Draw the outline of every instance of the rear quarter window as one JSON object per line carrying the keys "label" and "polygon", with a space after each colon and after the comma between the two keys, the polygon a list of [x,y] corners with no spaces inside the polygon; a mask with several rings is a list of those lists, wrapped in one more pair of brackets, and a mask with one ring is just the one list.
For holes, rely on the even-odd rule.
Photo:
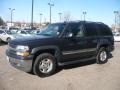
{"label": "rear quarter window", "polygon": [[106,25],[98,25],[99,29],[99,34],[102,36],[112,36],[113,35],[111,29]]}

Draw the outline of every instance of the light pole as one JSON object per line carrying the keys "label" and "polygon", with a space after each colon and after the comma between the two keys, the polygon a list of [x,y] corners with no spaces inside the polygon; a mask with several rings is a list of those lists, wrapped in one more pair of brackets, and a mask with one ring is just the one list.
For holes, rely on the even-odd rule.
{"label": "light pole", "polygon": [[44,18],[44,22],[46,25],[46,18]]}
{"label": "light pole", "polygon": [[119,13],[119,17],[118,15],[119,19],[119,26],[120,24],[120,10]]}
{"label": "light pole", "polygon": [[61,19],[62,13],[57,13],[59,14],[60,21],[61,23]]}
{"label": "light pole", "polygon": [[33,14],[34,4],[34,0],[32,0],[32,4],[31,13],[31,30],[33,27]]}
{"label": "light pole", "polygon": [[48,3],[48,4],[50,7],[50,24],[51,22],[51,9],[53,5],[54,7],[54,4]]}
{"label": "light pole", "polygon": [[9,8],[11,15],[11,28],[12,26],[12,22],[13,16],[12,18],[13,14],[12,16],[14,10],[16,9]]}
{"label": "light pole", "polygon": [[44,14],[40,13],[40,26],[41,28],[42,16]]}
{"label": "light pole", "polygon": [[115,17],[115,31],[116,31],[117,19],[118,11],[114,11]]}
{"label": "light pole", "polygon": [[85,15],[88,13],[84,11],[83,13],[84,17],[84,22],[85,20]]}

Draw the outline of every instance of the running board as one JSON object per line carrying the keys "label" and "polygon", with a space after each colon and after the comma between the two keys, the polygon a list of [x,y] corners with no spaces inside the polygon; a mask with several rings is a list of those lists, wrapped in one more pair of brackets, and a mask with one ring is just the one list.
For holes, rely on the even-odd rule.
{"label": "running board", "polygon": [[62,63],[60,62],[57,64],[60,66],[68,65],[72,64],[76,64],[80,62],[83,62],[91,60],[96,59],[96,57],[91,57],[93,58],[82,59],[73,61],[63,62]]}

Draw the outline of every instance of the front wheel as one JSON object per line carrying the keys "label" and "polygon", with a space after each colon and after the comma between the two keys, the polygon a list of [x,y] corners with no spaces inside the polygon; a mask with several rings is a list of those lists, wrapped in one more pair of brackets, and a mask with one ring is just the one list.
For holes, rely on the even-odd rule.
{"label": "front wheel", "polygon": [[100,48],[98,52],[97,56],[96,60],[97,58],[97,64],[103,64],[107,62],[108,60],[108,56],[107,52],[103,46],[102,48]]}
{"label": "front wheel", "polygon": [[7,41],[7,43],[12,40],[11,39],[9,36],[6,41]]}
{"label": "front wheel", "polygon": [[34,74],[35,74],[41,77],[46,77],[51,75],[54,74],[54,73],[56,69],[56,61],[54,56],[48,53],[42,53],[44,54],[40,54],[36,59],[34,63],[33,70]]}

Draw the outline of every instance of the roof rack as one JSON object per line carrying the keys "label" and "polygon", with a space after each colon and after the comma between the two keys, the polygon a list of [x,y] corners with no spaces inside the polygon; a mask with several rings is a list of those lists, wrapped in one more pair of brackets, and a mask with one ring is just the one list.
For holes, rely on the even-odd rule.
{"label": "roof rack", "polygon": [[73,23],[77,22],[75,23],[82,22],[91,23],[104,24],[103,22],[99,22],[89,21],[77,20],[73,21],[63,21],[63,23]]}

